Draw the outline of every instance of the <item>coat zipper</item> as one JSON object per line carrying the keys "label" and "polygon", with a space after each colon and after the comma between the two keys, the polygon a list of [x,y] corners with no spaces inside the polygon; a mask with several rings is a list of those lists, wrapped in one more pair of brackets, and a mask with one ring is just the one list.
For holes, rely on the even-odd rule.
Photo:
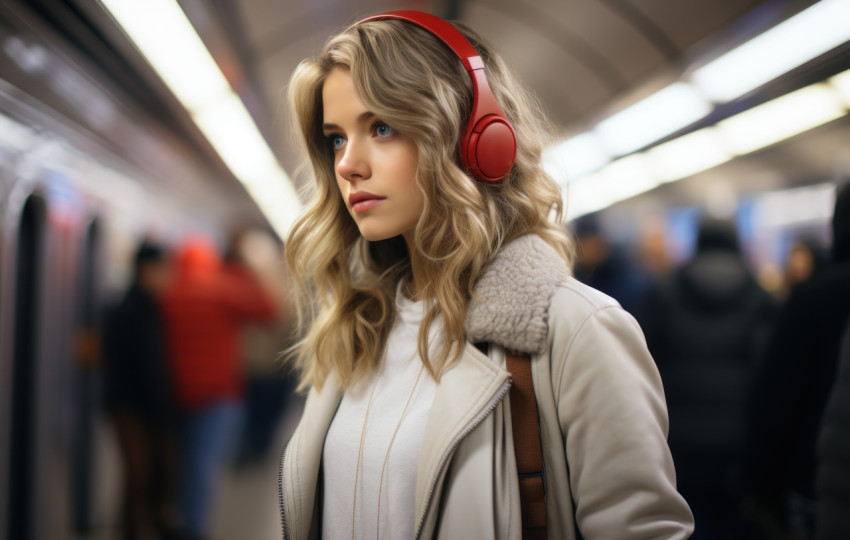
{"label": "coat zipper", "polygon": [[278,491],[282,531],[282,536],[283,540],[287,540],[289,536],[288,534],[286,514],[285,503],[285,493],[283,481],[284,461],[286,453],[286,449],[284,446],[284,450],[281,453],[280,464],[278,474]]}
{"label": "coat zipper", "polygon": [[438,473],[434,478],[428,488],[425,509],[417,523],[415,538],[418,540],[421,534],[425,519],[429,512],[433,499],[433,493],[439,478],[442,477],[450,459],[463,439],[483,422],[486,417],[490,415],[495,408],[504,398],[510,388],[512,382],[509,378],[502,386],[483,410],[467,426],[452,442],[447,452],[443,455],[438,468]]}

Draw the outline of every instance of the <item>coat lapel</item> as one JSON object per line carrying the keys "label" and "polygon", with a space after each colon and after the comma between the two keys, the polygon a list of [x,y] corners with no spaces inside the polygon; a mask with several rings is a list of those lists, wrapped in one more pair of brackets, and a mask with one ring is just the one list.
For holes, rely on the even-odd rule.
{"label": "coat lapel", "polygon": [[281,466],[281,495],[285,528],[291,532],[290,538],[306,538],[314,515],[323,447],[326,435],[342,397],[342,391],[335,374],[330,374],[321,392],[313,390],[309,394],[301,420],[286,449]]}
{"label": "coat lapel", "polygon": [[443,374],[437,388],[432,407],[426,424],[417,477],[416,499],[417,533],[421,530],[422,525],[433,506],[446,472],[450,459],[461,440],[481,422],[504,397],[510,385],[509,374],[468,342],[465,351],[459,360]]}

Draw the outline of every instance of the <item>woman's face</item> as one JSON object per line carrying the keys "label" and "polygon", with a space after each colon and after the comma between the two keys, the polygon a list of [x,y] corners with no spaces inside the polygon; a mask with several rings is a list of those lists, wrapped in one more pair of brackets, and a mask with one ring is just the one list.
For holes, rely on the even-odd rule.
{"label": "woman's face", "polygon": [[417,149],[414,142],[385,123],[362,103],[355,90],[349,71],[342,68],[334,68],[325,80],[322,92],[323,114],[323,132],[334,156],[335,175],[341,195],[362,236],[370,241],[378,241],[401,235],[410,243],[413,231],[424,208],[424,197],[416,184],[416,173],[418,161]]}

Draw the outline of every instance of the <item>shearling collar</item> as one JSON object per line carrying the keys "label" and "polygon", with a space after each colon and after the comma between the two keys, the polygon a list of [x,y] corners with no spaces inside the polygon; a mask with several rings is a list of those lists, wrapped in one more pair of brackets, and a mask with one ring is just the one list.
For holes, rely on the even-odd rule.
{"label": "shearling collar", "polygon": [[505,245],[476,283],[465,321],[465,327],[468,339],[473,342],[492,342],[506,348],[532,354],[540,354],[546,346],[548,327],[548,312],[551,299],[559,286],[568,280],[569,270],[555,250],[537,235],[527,235],[518,238]]}

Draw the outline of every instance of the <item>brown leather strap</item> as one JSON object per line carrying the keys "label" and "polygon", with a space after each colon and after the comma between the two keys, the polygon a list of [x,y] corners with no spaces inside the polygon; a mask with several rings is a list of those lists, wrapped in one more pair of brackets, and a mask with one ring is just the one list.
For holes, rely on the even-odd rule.
{"label": "brown leather strap", "polygon": [[547,521],[543,473],[542,450],[540,440],[539,419],[532,378],[530,358],[507,353],[507,369],[511,374],[513,384],[510,390],[510,397],[513,439],[519,477],[523,540],[547,539]]}

